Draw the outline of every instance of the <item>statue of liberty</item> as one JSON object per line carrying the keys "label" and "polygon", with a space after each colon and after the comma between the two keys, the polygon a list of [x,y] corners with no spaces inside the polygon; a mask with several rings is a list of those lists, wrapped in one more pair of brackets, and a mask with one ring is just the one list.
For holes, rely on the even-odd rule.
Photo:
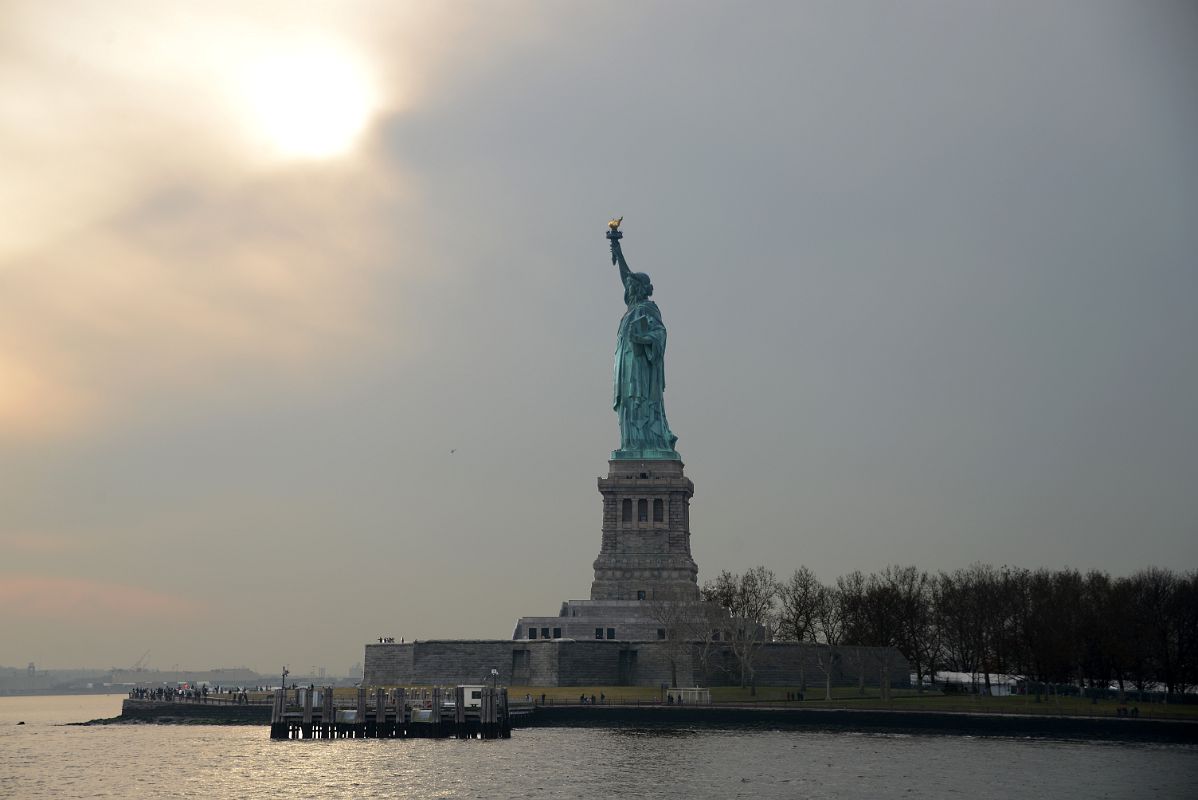
{"label": "statue of liberty", "polygon": [[610,221],[607,236],[610,242],[612,263],[618,265],[623,286],[626,311],[619,325],[614,357],[613,380],[613,407],[618,417],[621,435],[620,449],[612,453],[612,459],[681,460],[674,448],[677,438],[670,430],[664,408],[664,359],[667,335],[657,304],[649,299],[654,291],[648,274],[631,272],[622,253],[620,242],[623,234],[618,230],[622,218]]}

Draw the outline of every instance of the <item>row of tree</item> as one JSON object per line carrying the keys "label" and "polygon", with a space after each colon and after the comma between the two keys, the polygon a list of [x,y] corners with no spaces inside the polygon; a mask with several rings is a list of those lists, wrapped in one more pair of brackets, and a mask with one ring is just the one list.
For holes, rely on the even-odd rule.
{"label": "row of tree", "polygon": [[741,664],[742,684],[752,676],[752,647],[773,639],[818,643],[841,649],[853,646],[892,646],[907,659],[920,687],[942,670],[976,674],[989,690],[992,674],[1009,674],[1040,683],[1144,690],[1158,686],[1171,696],[1198,687],[1198,569],[1183,573],[1153,567],[1119,578],[1100,571],[1029,569],[975,564],[967,568],[933,574],[913,566],[893,566],[869,575],[856,571],[825,585],[805,566],[782,581],[767,567],[755,567],[740,575],[725,571],[701,587],[702,597],[747,624],[732,627],[729,643]]}

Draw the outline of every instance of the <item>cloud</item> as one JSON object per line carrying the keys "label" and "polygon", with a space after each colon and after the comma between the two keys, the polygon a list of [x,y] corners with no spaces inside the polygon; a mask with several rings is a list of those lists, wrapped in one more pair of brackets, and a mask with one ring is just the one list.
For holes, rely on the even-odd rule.
{"label": "cloud", "polygon": [[0,532],[0,551],[12,552],[28,554],[59,554],[91,546],[74,537],[44,533],[15,532],[9,533]]}
{"label": "cloud", "polygon": [[[385,4],[209,3],[132,2],[8,5],[0,25],[0,73],[7,75],[0,97],[0,281],[0,442],[73,433],[134,409],[144,394],[193,390],[246,369],[309,371],[376,336],[367,308],[373,272],[397,249],[402,208],[414,202],[397,165],[377,146],[377,124],[417,95],[402,67],[425,51],[420,40],[453,22],[431,11]],[[370,119],[357,148],[343,157],[318,161],[288,158],[286,148],[270,148],[246,87],[262,59],[291,57],[306,50],[345,52],[369,82]]]}
{"label": "cloud", "polygon": [[35,575],[0,575],[0,615],[11,617],[23,623],[33,620],[60,622],[96,622],[113,621],[170,620],[191,617],[199,613],[200,606],[182,597],[143,588],[82,578]]}
{"label": "cloud", "polygon": [[[0,343],[0,435],[31,437],[41,437],[66,427],[74,427],[81,419],[83,410],[76,394],[68,386],[69,378],[61,373],[52,377],[46,359],[37,365],[10,342],[8,348]],[[43,354],[43,359],[51,358],[49,354]]]}
{"label": "cloud", "polygon": [[162,207],[177,201],[163,195],[149,198],[129,216],[100,224],[44,247],[18,265],[7,265],[0,307],[0,434],[35,435],[72,427],[120,409],[149,388],[197,389],[227,364],[272,364],[288,368],[327,358],[346,347],[360,346],[367,330],[362,319],[371,274],[388,250],[390,232],[371,223],[369,212],[380,191],[362,173],[310,175],[302,186],[279,176],[247,183],[234,191],[187,189],[184,213]]}

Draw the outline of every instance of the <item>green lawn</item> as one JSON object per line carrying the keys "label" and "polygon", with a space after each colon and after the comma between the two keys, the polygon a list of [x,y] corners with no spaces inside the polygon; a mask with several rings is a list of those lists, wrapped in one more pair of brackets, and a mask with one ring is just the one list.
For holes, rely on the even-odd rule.
{"label": "green lawn", "polygon": [[[1119,703],[1113,700],[1101,700],[1096,704],[1087,699],[1067,697],[1044,698],[1036,704],[1034,696],[989,697],[966,695],[944,695],[937,691],[918,692],[912,689],[892,689],[890,701],[882,700],[876,687],[867,688],[865,696],[860,696],[856,687],[834,687],[832,701],[826,701],[823,687],[813,688],[808,686],[804,701],[787,701],[787,694],[797,694],[798,687],[758,687],[755,695],[748,690],[737,687],[715,687],[711,689],[713,703],[786,705],[791,707],[939,711],[1087,716],[1116,716]],[[573,687],[549,687],[511,686],[508,697],[521,701],[527,694],[539,701],[543,692],[547,702],[578,704],[580,694],[599,696],[605,694],[609,702],[659,702],[659,691],[653,687],[605,686]],[[1198,705],[1159,704],[1128,701],[1127,707],[1138,706],[1141,718],[1174,718],[1198,720]]]}
{"label": "green lawn", "polygon": [[655,687],[633,686],[542,687],[530,686],[510,686],[509,691],[509,699],[522,700],[529,694],[539,703],[543,694],[547,702],[551,701],[557,704],[579,704],[580,695],[584,695],[589,699],[592,695],[597,699],[604,694],[608,703],[654,703],[660,701],[660,691]]}

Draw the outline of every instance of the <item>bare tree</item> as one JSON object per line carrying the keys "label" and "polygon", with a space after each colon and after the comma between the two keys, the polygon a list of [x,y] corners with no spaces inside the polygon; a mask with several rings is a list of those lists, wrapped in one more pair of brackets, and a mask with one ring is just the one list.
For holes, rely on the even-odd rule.
{"label": "bare tree", "polygon": [[741,687],[751,685],[754,677],[753,660],[759,646],[771,638],[776,624],[775,606],[778,593],[778,583],[774,572],[763,566],[748,569],[741,577],[725,571],[703,587],[702,592],[704,598],[721,606],[729,612],[730,617],[726,640],[738,663]]}
{"label": "bare tree", "polygon": [[974,634],[969,606],[972,602],[973,587],[968,574],[965,570],[957,570],[951,573],[940,573],[935,585],[935,623],[940,635],[941,661],[953,671],[975,673],[978,662],[976,650],[977,638]]}
{"label": "bare tree", "polygon": [[894,650],[901,627],[900,611],[893,586],[881,575],[873,574],[867,578],[858,571],[838,579],[837,585],[846,609],[846,640],[855,646],[849,655],[857,670],[859,693],[864,694],[866,662],[877,668],[882,697],[888,700],[890,696],[890,676]]}
{"label": "bare tree", "polygon": [[857,678],[859,695],[864,696],[866,677],[866,651],[860,645],[868,638],[867,590],[866,578],[859,570],[837,578],[836,591],[842,614],[844,646],[840,649],[842,660],[852,667]]}
{"label": "bare tree", "polygon": [[781,586],[763,566],[738,575],[726,571],[703,587],[703,595],[719,607],[721,618],[702,621],[692,639],[707,675],[709,653],[720,650],[736,656],[726,671],[739,670],[742,685],[754,679],[753,652],[773,635],[814,645],[800,668],[799,680],[805,688],[807,671],[817,664],[822,673],[828,698],[835,670],[856,677],[860,693],[876,668],[884,698],[889,696],[891,674],[900,651],[912,666],[918,686],[942,667],[969,674],[989,692],[994,674],[1023,675],[1037,694],[1063,682],[1100,691],[1115,681],[1122,696],[1129,684],[1145,694],[1154,683],[1162,687],[1168,700],[1198,685],[1198,570],[1182,573],[1153,567],[1119,579],[1100,571],[1026,569],[977,563],[933,578],[915,566],[892,566],[870,576],[857,571],[839,577],[834,586],[823,586],[808,568],[800,568]]}
{"label": "bare tree", "polygon": [[816,610],[815,621],[818,640],[824,645],[817,651],[816,662],[824,676],[825,692],[825,700],[831,700],[831,675],[842,659],[839,649],[843,639],[845,628],[845,608],[838,590],[824,587]]}
{"label": "bare tree", "polygon": [[885,700],[891,699],[891,677],[894,654],[899,643],[903,627],[902,612],[895,586],[884,574],[873,574],[869,577],[865,599],[865,616],[867,637],[865,643],[871,646],[870,654],[878,670],[881,697]]}
{"label": "bare tree", "polygon": [[712,670],[711,657],[721,645],[724,633],[729,629],[730,616],[727,610],[713,602],[705,602],[694,604],[694,612],[686,621],[687,637],[691,644],[702,678],[706,681]]}
{"label": "bare tree", "polygon": [[685,661],[689,668],[692,647],[689,641],[692,631],[690,620],[697,611],[695,602],[670,593],[655,593],[653,598],[646,602],[650,615],[659,625],[659,636],[664,642],[664,650],[671,669],[671,687],[678,688],[678,665]]}
{"label": "bare tree", "polygon": [[788,581],[779,585],[780,610],[778,632],[779,638],[796,641],[816,641],[816,636],[818,611],[826,589],[813,572],[807,566],[802,566],[794,572]]}
{"label": "bare tree", "polygon": [[700,591],[703,600],[714,604],[731,612],[737,603],[737,595],[739,587],[739,577],[727,570],[722,570],[715,579],[705,582]]}
{"label": "bare tree", "polygon": [[880,581],[888,592],[898,614],[897,634],[893,637],[899,649],[915,669],[918,691],[922,692],[924,675],[932,669],[931,665],[936,647],[936,627],[933,620],[931,581],[927,573],[912,566],[905,567],[889,566],[882,572]]}
{"label": "bare tree", "polygon": [[1164,684],[1167,701],[1184,683],[1181,677],[1185,670],[1183,659],[1192,646],[1187,641],[1184,619],[1186,615],[1180,602],[1188,594],[1185,580],[1172,571],[1158,568],[1149,568],[1133,575],[1133,579],[1138,585],[1138,600],[1140,623],[1147,628],[1146,644],[1150,662],[1150,669],[1158,683]]}
{"label": "bare tree", "polygon": [[[817,641],[818,618],[821,605],[825,602],[826,588],[809,568],[802,566],[793,573],[789,580],[779,586],[780,609],[778,617],[778,635],[780,639],[812,643]],[[800,655],[800,692],[806,692],[806,658]]]}

